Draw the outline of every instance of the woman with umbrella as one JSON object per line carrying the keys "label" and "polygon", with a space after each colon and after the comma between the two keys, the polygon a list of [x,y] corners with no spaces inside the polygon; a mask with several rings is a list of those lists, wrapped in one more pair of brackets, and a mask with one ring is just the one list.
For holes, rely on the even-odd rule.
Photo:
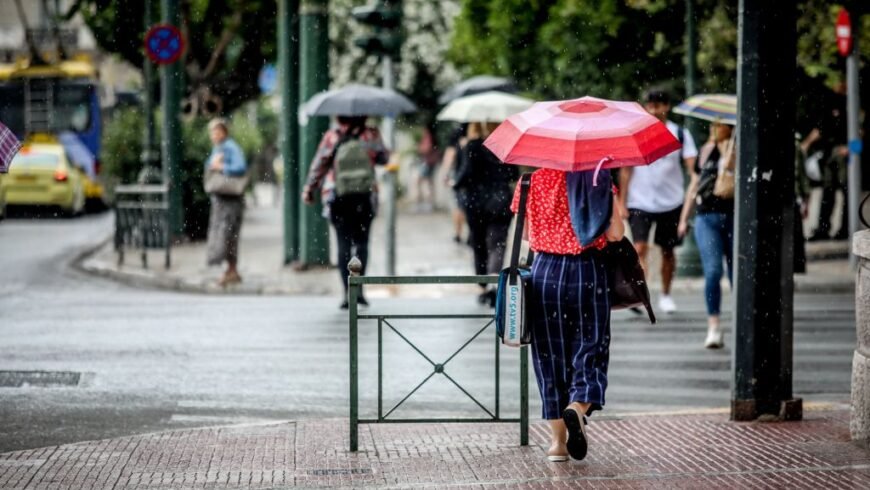
{"label": "woman with umbrella", "polygon": [[[416,106],[405,97],[391,90],[356,84],[350,84],[345,87],[316,94],[301,108],[302,116],[337,116],[337,127],[329,130],[323,136],[309,170],[308,176],[303,188],[302,199],[306,204],[313,205],[315,192],[320,191],[325,215],[334,227],[338,244],[338,268],[345,294],[348,286],[348,264],[354,255],[361,261],[363,275],[367,266],[370,228],[375,214],[377,199],[377,185],[374,166],[387,164],[389,154],[378,130],[365,124],[369,115],[393,115],[416,110]],[[349,306],[346,293],[340,307],[346,310]],[[368,305],[366,298],[360,295],[359,304]]]}
{"label": "woman with umbrella", "polygon": [[[587,453],[586,416],[604,406],[609,358],[610,324],[610,301],[607,269],[600,252],[610,242],[622,240],[625,225],[614,210],[616,197],[609,172],[600,170],[633,165],[645,165],[678,149],[679,143],[665,126],[637,104],[584,97],[576,100],[537,103],[528,110],[507,119],[486,141],[486,145],[503,162],[540,167],[531,177],[526,204],[526,226],[530,248],[536,253],[531,272],[531,351],[542,402],[543,418],[548,421],[551,431],[551,445],[546,455],[550,461],[566,461],[569,456],[582,460]],[[520,186],[511,205],[514,212],[518,211]]]}
{"label": "woman with umbrella", "polygon": [[[336,234],[338,249],[338,270],[346,293],[349,273],[346,266],[354,255],[361,261],[363,275],[367,266],[370,228],[375,215],[376,189],[373,166],[387,164],[388,154],[377,128],[366,127],[366,116],[337,116],[338,126],[323,135],[303,188],[302,197],[304,204],[313,204],[315,191],[320,190],[325,215],[333,226]],[[342,178],[341,169],[357,164],[350,161],[362,158],[371,171],[365,182],[365,188],[343,190],[337,181]],[[339,308],[348,309],[348,303],[346,294]],[[360,296],[358,300],[361,305],[369,305],[365,297]]]}
{"label": "woman with umbrella", "polygon": [[[509,208],[511,196],[511,182],[515,181],[518,175],[517,167],[503,165],[484,145],[484,138],[490,134],[496,125],[492,123],[471,122],[468,127],[467,142],[462,148],[460,154],[460,164],[453,188],[461,192],[462,200],[461,205],[465,213],[470,232],[470,243],[473,249],[475,274],[480,275],[491,273],[497,274],[503,266],[508,231],[512,218]],[[480,302],[494,306],[495,298],[495,290],[486,290],[486,285],[480,285],[484,289],[479,297]]]}
{"label": "woman with umbrella", "polygon": [[695,238],[700,253],[705,279],[705,300],[708,316],[708,333],[704,344],[706,348],[715,349],[724,347],[724,335],[720,326],[721,284],[724,257],[727,268],[729,283],[732,279],[732,258],[734,215],[734,174],[736,151],[733,127],[736,123],[736,96],[718,93],[717,95],[695,95],[674,109],[677,113],[711,122],[709,140],[701,149],[687,190],[677,234],[683,238],[688,232],[688,221],[693,211],[697,212],[694,220]]}

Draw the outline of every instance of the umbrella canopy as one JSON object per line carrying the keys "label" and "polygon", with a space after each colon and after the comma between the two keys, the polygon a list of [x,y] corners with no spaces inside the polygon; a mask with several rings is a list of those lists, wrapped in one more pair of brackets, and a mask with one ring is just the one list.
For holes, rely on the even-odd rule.
{"label": "umbrella canopy", "polygon": [[502,122],[510,116],[527,109],[533,104],[533,100],[497,91],[490,91],[484,93],[462,97],[452,101],[437,115],[436,119],[449,121],[464,122],[478,121],[483,122]]}
{"label": "umbrella canopy", "polygon": [[11,162],[13,158],[21,147],[21,143],[11,130],[10,130],[0,122],[0,173],[7,173]]}
{"label": "umbrella canopy", "polygon": [[725,94],[709,94],[707,95],[696,95],[691,97],[677,106],[674,110],[675,113],[708,121],[732,125],[736,125],[737,107],[737,99],[735,95]]}
{"label": "umbrella canopy", "polygon": [[505,163],[550,168],[565,171],[580,171],[605,168],[646,165],[680,148],[680,144],[663,123],[648,113],[638,103],[613,101],[591,97],[584,97],[575,100],[538,102],[529,109],[510,117],[494,131],[483,144]]}
{"label": "umbrella canopy", "polygon": [[516,88],[512,80],[506,78],[487,75],[479,75],[463,81],[453,86],[438,98],[438,104],[445,104],[455,99],[462,97],[481,93],[489,91],[515,92]]}
{"label": "umbrella canopy", "polygon": [[329,116],[333,115],[350,116],[394,116],[401,113],[415,112],[417,109],[416,105],[400,93],[390,90],[372,86],[357,84],[349,84],[341,88],[322,92],[315,95],[302,106],[301,111],[305,116]]}

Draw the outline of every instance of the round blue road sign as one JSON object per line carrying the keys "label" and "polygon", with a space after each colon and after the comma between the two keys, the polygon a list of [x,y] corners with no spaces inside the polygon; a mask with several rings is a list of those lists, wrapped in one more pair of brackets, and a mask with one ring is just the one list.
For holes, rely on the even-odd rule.
{"label": "round blue road sign", "polygon": [[151,27],[147,32],[145,36],[145,50],[146,54],[151,61],[157,64],[170,64],[176,62],[180,57],[184,48],[184,41],[181,32],[174,26],[167,24],[158,24]]}

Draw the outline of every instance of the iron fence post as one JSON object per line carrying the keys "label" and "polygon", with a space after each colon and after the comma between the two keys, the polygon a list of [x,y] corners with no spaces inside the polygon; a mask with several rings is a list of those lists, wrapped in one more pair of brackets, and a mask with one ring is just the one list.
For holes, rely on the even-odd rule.
{"label": "iron fence post", "polygon": [[523,345],[520,349],[520,405],[520,442],[521,446],[527,446],[529,442],[528,439],[529,424],[528,391],[528,347]]}
{"label": "iron fence post", "polygon": [[359,285],[354,282],[354,278],[358,278],[361,274],[362,264],[355,256],[347,266],[350,273],[348,288],[349,325],[350,327],[349,338],[350,360],[350,452],[358,452],[358,421],[359,417],[358,408],[358,321],[357,317],[358,311],[358,299]]}
{"label": "iron fence post", "polygon": [[494,335],[495,339],[495,412],[496,418],[500,418],[500,344],[500,340],[497,334],[497,329],[494,328],[496,334]]}

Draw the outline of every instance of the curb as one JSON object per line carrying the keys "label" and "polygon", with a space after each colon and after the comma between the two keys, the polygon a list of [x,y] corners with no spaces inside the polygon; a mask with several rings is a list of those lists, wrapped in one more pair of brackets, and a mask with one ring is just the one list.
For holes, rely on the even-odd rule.
{"label": "curb", "polygon": [[267,285],[258,285],[244,284],[227,288],[221,288],[215,285],[181,279],[155,273],[149,270],[110,265],[103,261],[93,260],[93,256],[112,243],[112,236],[102,240],[96,245],[89,247],[78,255],[71,263],[72,267],[84,273],[114,281],[134,288],[171,291],[185,293],[213,295],[237,295],[248,296],[305,294],[322,295],[328,295],[332,292],[324,288],[311,287],[301,288],[284,288]]}
{"label": "curb", "polygon": [[[82,272],[114,281],[134,288],[171,291],[185,293],[212,295],[268,296],[309,295],[320,295],[327,296],[335,293],[328,287],[317,287],[309,284],[304,287],[291,288],[266,284],[257,284],[245,283],[227,288],[221,288],[214,284],[182,279],[160,274],[147,270],[110,264],[103,261],[92,260],[93,256],[112,243],[112,234],[94,245],[87,247],[74,258],[71,264],[74,268]],[[855,278],[834,278],[827,280],[816,280],[807,275],[803,274],[795,277],[794,288],[795,293],[829,294],[854,292],[855,288]],[[675,278],[672,289],[677,292],[689,293],[704,292],[704,278]],[[652,293],[660,293],[661,289],[657,280],[649,286]],[[723,280],[723,288],[728,288],[727,280]]]}

